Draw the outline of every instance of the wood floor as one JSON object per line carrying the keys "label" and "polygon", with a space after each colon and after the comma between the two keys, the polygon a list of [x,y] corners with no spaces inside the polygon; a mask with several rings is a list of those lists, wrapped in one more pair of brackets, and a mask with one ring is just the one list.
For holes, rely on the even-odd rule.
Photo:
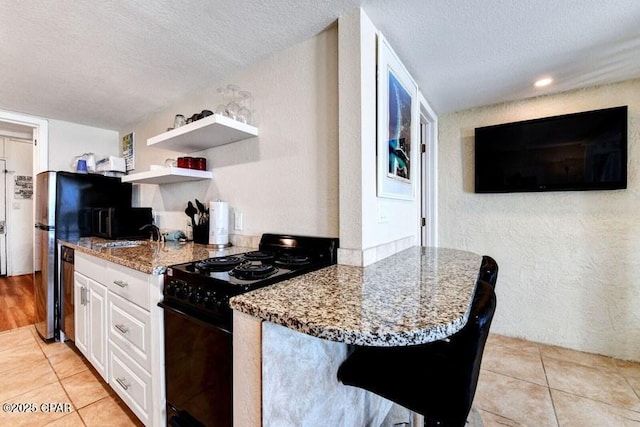
{"label": "wood floor", "polygon": [[34,324],[34,301],[33,278],[31,274],[6,277],[0,277],[0,332]]}

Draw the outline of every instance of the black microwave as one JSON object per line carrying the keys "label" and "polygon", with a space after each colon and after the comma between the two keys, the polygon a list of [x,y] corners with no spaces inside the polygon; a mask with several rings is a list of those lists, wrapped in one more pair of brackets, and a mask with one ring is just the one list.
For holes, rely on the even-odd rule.
{"label": "black microwave", "polygon": [[129,208],[96,208],[92,209],[92,235],[108,239],[137,238],[144,238],[149,237],[150,233],[148,229],[140,230],[144,226],[153,223],[152,208],[135,207]]}

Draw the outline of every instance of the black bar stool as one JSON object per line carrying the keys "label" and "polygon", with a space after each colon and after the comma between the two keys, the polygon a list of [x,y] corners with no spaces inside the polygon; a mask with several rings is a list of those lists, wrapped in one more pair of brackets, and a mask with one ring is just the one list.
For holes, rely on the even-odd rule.
{"label": "black bar stool", "polygon": [[498,275],[498,265],[496,261],[492,257],[485,255],[483,258],[480,269],[478,280],[485,281],[491,285],[495,289],[496,284]]}

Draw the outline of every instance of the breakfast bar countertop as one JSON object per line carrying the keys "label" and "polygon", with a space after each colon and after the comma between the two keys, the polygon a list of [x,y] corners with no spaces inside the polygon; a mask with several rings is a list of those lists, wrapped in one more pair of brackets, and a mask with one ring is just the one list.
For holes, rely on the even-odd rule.
{"label": "breakfast bar countertop", "polygon": [[482,255],[455,249],[412,247],[366,267],[335,265],[232,298],[231,307],[235,310],[316,337],[348,344],[389,347],[420,344],[444,338],[460,330],[467,320],[482,260]]}
{"label": "breakfast bar countertop", "polygon": [[129,241],[125,240],[109,240],[96,237],[84,237],[74,241],[61,240],[60,243],[87,254],[149,274],[158,275],[164,274],[167,266],[200,260],[207,258],[229,255],[246,252],[251,249],[245,247],[235,246],[219,250],[209,246],[190,242],[180,242],[176,241],[158,242],[146,240]]}

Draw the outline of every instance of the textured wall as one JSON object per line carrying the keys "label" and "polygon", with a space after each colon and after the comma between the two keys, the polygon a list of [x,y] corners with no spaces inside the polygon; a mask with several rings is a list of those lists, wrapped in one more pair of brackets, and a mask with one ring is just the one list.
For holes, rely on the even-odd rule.
{"label": "textured wall", "polygon": [[[494,256],[499,264],[500,272],[497,286],[498,306],[492,330],[507,335],[627,359],[640,360],[640,219],[640,79],[621,83],[464,111],[440,117],[439,134],[439,223],[440,245],[465,249]],[[616,106],[629,105],[628,189],[612,191],[485,194],[473,194],[474,127]]]}
{"label": "textured wall", "polygon": [[[136,171],[147,171],[150,164],[164,164],[166,158],[176,158],[180,153],[145,146],[147,138],[162,132],[173,125],[174,115],[180,113],[188,116],[203,109],[215,110],[221,99],[216,89],[232,82],[253,93],[259,137],[209,149],[192,155],[202,155],[208,159],[208,166],[213,172],[213,180],[157,186],[141,185],[139,205],[153,207],[157,210],[183,212],[188,201],[197,198],[201,201],[221,199],[229,202],[231,208],[244,213],[244,230],[236,233],[247,235],[258,235],[267,232],[338,236],[338,181],[337,28],[333,26],[312,38],[264,60],[222,82],[217,82],[152,116],[130,129],[122,130],[121,134],[135,131],[135,151]],[[232,218],[229,231],[234,234]]]}
{"label": "textured wall", "polygon": [[376,44],[377,30],[363,10],[359,9],[339,19],[339,84],[340,114],[339,118],[340,162],[340,238],[339,264],[367,265],[419,242],[419,197],[411,201],[377,197],[376,116]]}
{"label": "textured wall", "polygon": [[49,149],[48,170],[54,170],[71,171],[72,160],[76,157],[88,152],[104,157],[111,155],[120,155],[118,133],[117,131],[98,128],[74,123],[49,119]]}

